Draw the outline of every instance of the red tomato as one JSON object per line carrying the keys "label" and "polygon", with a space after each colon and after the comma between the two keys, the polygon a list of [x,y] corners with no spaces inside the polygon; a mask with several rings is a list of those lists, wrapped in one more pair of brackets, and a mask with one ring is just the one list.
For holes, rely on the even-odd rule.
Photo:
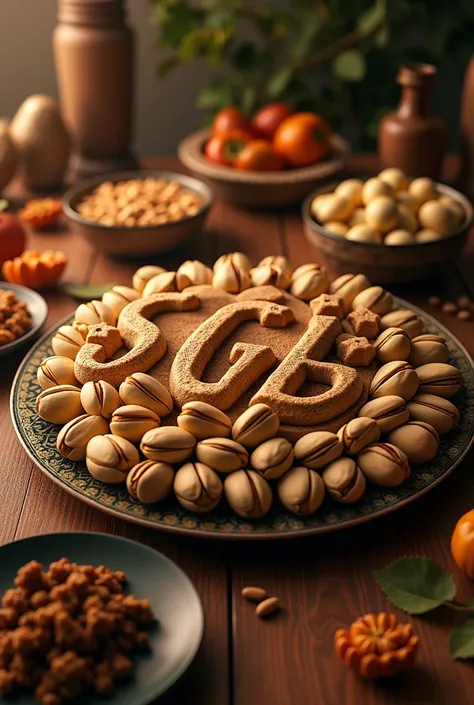
{"label": "red tomato", "polygon": [[284,166],[283,160],[275,151],[272,145],[268,140],[262,139],[255,139],[248,142],[244,147],[238,156],[235,163],[236,168],[242,170],[267,171],[275,171],[282,170]]}
{"label": "red tomato", "polygon": [[329,152],[331,131],[322,118],[314,113],[302,112],[290,116],[283,121],[276,131],[273,144],[277,152],[293,167],[303,167],[320,161]]}
{"label": "red tomato", "polygon": [[256,112],[252,119],[252,127],[255,133],[271,141],[277,129],[284,119],[291,115],[293,111],[286,103],[269,103]]}
{"label": "red tomato", "polygon": [[211,161],[215,163],[227,166],[234,166],[239,155],[246,145],[251,139],[251,135],[243,130],[233,129],[214,134],[210,137],[206,144],[204,152],[206,157]]}
{"label": "red tomato", "polygon": [[26,238],[25,231],[21,223],[17,217],[10,213],[0,212],[0,261],[4,261],[12,259],[21,255],[25,248]]}
{"label": "red tomato", "polygon": [[245,130],[243,131],[251,132],[251,126],[250,121],[242,112],[238,107],[228,107],[221,110],[215,115],[211,128],[211,134],[236,129]]}

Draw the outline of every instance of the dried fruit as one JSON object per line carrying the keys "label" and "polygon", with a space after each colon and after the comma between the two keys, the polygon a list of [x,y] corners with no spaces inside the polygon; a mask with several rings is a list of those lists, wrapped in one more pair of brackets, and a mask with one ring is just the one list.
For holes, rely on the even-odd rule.
{"label": "dried fruit", "polygon": [[470,510],[461,517],[456,524],[451,540],[451,551],[456,563],[461,570],[472,579],[474,579],[474,510]]}
{"label": "dried fruit", "polygon": [[33,227],[40,228],[44,228],[54,224],[58,221],[62,211],[62,201],[58,199],[49,198],[35,199],[28,201],[23,209],[19,211],[19,216],[22,221]]}
{"label": "dried fruit", "polygon": [[65,254],[59,251],[48,250],[41,253],[36,250],[27,250],[20,256],[12,260],[5,261],[2,265],[2,273],[5,280],[9,282],[26,286],[30,288],[37,289],[54,284],[58,281],[63,272],[67,262]]}
{"label": "dried fruit", "polygon": [[384,613],[376,614],[367,614],[355,621],[348,630],[340,629],[335,632],[334,644],[336,652],[346,665],[364,678],[373,679],[392,677],[409,667],[413,665],[418,645],[419,639],[413,632],[411,624],[398,623],[396,615]]}

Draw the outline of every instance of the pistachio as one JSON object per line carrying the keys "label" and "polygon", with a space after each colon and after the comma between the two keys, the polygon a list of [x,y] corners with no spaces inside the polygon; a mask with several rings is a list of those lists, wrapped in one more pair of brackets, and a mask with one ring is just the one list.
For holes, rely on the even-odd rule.
{"label": "pistachio", "polygon": [[102,302],[111,310],[115,317],[117,319],[125,306],[139,298],[139,294],[134,289],[124,286],[115,286],[109,291],[104,293],[102,297]]}
{"label": "pistachio", "polygon": [[83,414],[84,411],[81,403],[80,390],[78,387],[70,385],[58,385],[58,386],[47,388],[37,397],[35,407],[36,411],[41,418],[48,422],[56,424],[65,424]]}
{"label": "pistachio", "polygon": [[188,459],[192,454],[196,445],[196,438],[191,434],[180,428],[169,426],[166,426],[149,430],[142,438],[140,448],[143,454],[149,459],[172,464],[180,463]]}
{"label": "pistachio", "polygon": [[98,480],[105,483],[115,484],[124,482],[130,469],[139,462],[139,454],[137,450],[130,442],[123,438],[109,434],[96,436],[91,439],[87,445],[86,452],[86,465],[91,475]]}
{"label": "pistachio", "polygon": [[351,310],[352,304],[356,296],[370,287],[370,281],[362,274],[344,274],[332,281],[329,287],[329,293],[336,295],[343,299],[345,311],[347,312]]}
{"label": "pistachio", "polygon": [[279,609],[280,601],[278,597],[269,597],[260,603],[259,603],[255,609],[255,614],[260,618],[264,618],[268,617],[273,614]]}
{"label": "pistachio", "polygon": [[[188,286],[203,285],[210,285],[212,282],[213,273],[211,269],[203,263],[197,260],[188,260],[181,264],[177,271],[177,276],[179,288],[180,291]],[[190,284],[185,284],[187,280]],[[183,282],[183,277],[185,278]]]}
{"label": "pistachio", "polygon": [[389,442],[404,452],[410,463],[424,463],[434,458],[438,450],[439,444],[439,436],[437,432],[430,424],[420,421],[411,421],[405,425],[399,427],[390,433],[388,437]]}
{"label": "pistachio", "polygon": [[225,254],[218,258],[214,264],[213,271],[216,272],[219,267],[225,264],[232,264],[248,273],[249,273],[252,267],[251,263],[247,256],[240,252],[234,252],[232,253]]}
{"label": "pistachio", "polygon": [[406,360],[409,358],[411,347],[410,339],[407,332],[401,328],[397,327],[388,327],[378,336],[374,343],[377,359],[384,364],[389,362]]}
{"label": "pistachio", "polygon": [[356,455],[360,452],[367,446],[378,441],[380,437],[380,429],[375,419],[361,416],[353,419],[343,426],[337,434],[343,445],[344,450],[351,455]]}
{"label": "pistachio", "polygon": [[127,475],[127,488],[131,496],[144,504],[152,504],[160,501],[168,495],[173,485],[175,475],[173,467],[166,463],[145,460],[134,466]]}
{"label": "pistachio", "polygon": [[248,452],[241,444],[233,440],[226,438],[217,437],[203,440],[198,443],[196,449],[196,454],[199,461],[207,465],[218,472],[228,473],[246,467],[248,460]]}
{"label": "pistachio", "polygon": [[293,273],[291,281],[291,288],[290,290],[292,295],[305,301],[309,301],[314,298],[328,291],[329,283],[329,279],[328,274],[325,268],[318,264],[313,263],[300,266]]}
{"label": "pistachio", "polygon": [[433,394],[446,398],[451,397],[459,391],[461,384],[461,376],[459,370],[452,365],[444,363],[428,363],[416,368],[416,373],[419,380],[419,392]]}
{"label": "pistachio", "polygon": [[268,483],[261,474],[253,470],[239,470],[228,475],[225,480],[224,485],[224,490],[227,501],[235,513],[242,517],[252,519],[257,519],[266,515],[270,510],[272,503],[272,493]]}
{"label": "pistachio", "polygon": [[229,293],[237,294],[249,288],[251,283],[249,274],[247,271],[231,261],[225,261],[216,268],[214,270],[212,285],[214,288],[223,290]]}
{"label": "pistachio", "polygon": [[248,448],[253,448],[275,436],[278,431],[280,423],[278,415],[268,406],[262,402],[251,406],[236,419],[232,428],[232,436],[235,441]]}
{"label": "pistachio", "polygon": [[408,335],[410,339],[412,339],[421,334],[423,329],[423,322],[413,311],[401,309],[389,312],[381,318],[381,326],[382,330],[395,327],[396,328],[403,329]]}
{"label": "pistachio", "polygon": [[220,500],[223,490],[222,482],[214,470],[202,463],[188,463],[182,466],[177,472],[174,479],[174,490],[178,501],[182,506],[190,511],[201,513],[210,511],[216,507]]}
{"label": "pistachio", "polygon": [[88,326],[103,322],[109,325],[114,326],[116,322],[117,318],[110,308],[101,301],[95,300],[87,303],[83,303],[78,306],[75,312],[75,321],[76,323]]}
{"label": "pistachio", "polygon": [[177,418],[177,423],[179,427],[193,434],[197,439],[202,440],[207,438],[226,437],[230,436],[231,426],[231,422],[229,418],[225,413],[211,405],[204,402],[197,401],[193,401],[184,404],[180,414]]}
{"label": "pistachio", "polygon": [[431,394],[426,394],[422,393],[414,396],[408,404],[408,409],[410,414],[410,418],[415,421],[422,421],[431,425],[440,434],[448,433],[458,423],[460,414],[458,408],[448,400],[442,397]]}
{"label": "pistachio", "polygon": [[86,448],[89,441],[95,436],[107,434],[108,430],[108,424],[105,418],[101,416],[94,416],[86,414],[71,420],[62,428],[57,437],[56,447],[62,456],[72,461],[77,461],[84,460],[86,456]]}
{"label": "pistachio", "polygon": [[89,381],[81,388],[81,403],[87,413],[91,415],[100,415],[107,419],[111,417],[113,413],[121,404],[118,392],[112,385],[105,381],[101,380],[97,382]]}
{"label": "pistachio", "polygon": [[158,266],[151,265],[147,265],[140,268],[134,273],[132,283],[135,290],[140,294],[142,293],[148,281],[155,276],[156,276],[167,271],[163,268]]}
{"label": "pistachio", "polygon": [[140,372],[136,372],[126,378],[120,386],[119,391],[120,398],[124,404],[135,404],[149,409],[154,412],[161,418],[170,414],[173,409],[173,400],[167,389],[157,380],[150,375]]}
{"label": "pistachio", "polygon": [[290,279],[284,270],[276,265],[263,265],[252,269],[250,272],[252,286],[256,287],[269,285],[277,287],[277,288],[286,289],[290,286]]}
{"label": "pistachio", "polygon": [[374,419],[377,423],[382,434],[387,434],[395,428],[407,422],[409,418],[409,413],[405,400],[399,396],[393,395],[389,395],[372,400],[364,405],[359,412],[359,417],[368,417]]}
{"label": "pistachio", "polygon": [[270,255],[272,256],[267,256],[260,261],[257,266],[260,267],[267,266],[280,268],[285,274],[288,279],[291,280],[293,270],[287,258],[281,255]]}
{"label": "pistachio", "polygon": [[42,361],[37,371],[37,379],[38,383],[43,390],[51,387],[65,384],[75,386],[80,386],[80,384],[76,379],[74,373],[74,362],[71,358],[63,356],[51,356]]}
{"label": "pistachio", "polygon": [[253,602],[260,602],[268,597],[267,591],[263,588],[256,586],[247,586],[241,589],[241,595],[246,599]]}
{"label": "pistachio", "polygon": [[393,298],[390,293],[379,286],[373,286],[365,289],[356,295],[352,303],[353,310],[357,309],[358,306],[362,306],[381,316],[383,316],[391,311],[393,306]]}
{"label": "pistachio", "polygon": [[189,286],[191,282],[184,274],[180,275],[179,280],[175,271],[165,271],[151,278],[145,285],[142,295],[145,298],[158,293],[173,292],[177,292]]}
{"label": "pistachio", "polygon": [[132,442],[136,442],[140,441],[146,432],[157,428],[160,424],[160,419],[152,410],[136,405],[126,405],[118,408],[113,413],[110,424],[110,429],[113,435],[120,436]]}
{"label": "pistachio", "polygon": [[64,325],[59,328],[52,340],[52,345],[55,355],[62,356],[75,360],[76,357],[81,347],[85,344],[85,340],[81,333],[72,326],[70,325]]}
{"label": "pistachio", "polygon": [[323,482],[320,476],[315,471],[305,467],[300,466],[291,468],[279,479],[277,489],[279,498],[284,507],[296,514],[305,516],[313,514],[320,506],[324,498],[325,491]]}
{"label": "pistachio", "polygon": [[411,344],[411,350],[409,358],[410,363],[416,368],[429,363],[447,363],[449,356],[449,349],[445,340],[441,336],[432,334],[423,334],[412,339]]}
{"label": "pistachio", "polygon": [[344,457],[336,460],[326,467],[322,475],[322,480],[329,495],[338,502],[346,504],[355,502],[359,500],[365,491],[366,485],[364,476],[355,461],[350,458]]}
{"label": "pistachio", "polygon": [[278,479],[291,467],[294,457],[293,448],[289,441],[283,438],[274,438],[264,442],[255,449],[250,458],[251,465],[267,479]]}
{"label": "pistachio", "polygon": [[375,398],[391,395],[395,395],[401,397],[407,401],[415,394],[418,388],[418,375],[408,362],[404,361],[394,361],[385,364],[379,369],[373,378],[370,388],[370,395]]}
{"label": "pistachio", "polygon": [[398,486],[410,476],[410,470],[407,457],[404,452],[392,444],[388,443],[377,443],[369,446],[362,451],[357,457],[357,463],[367,480],[381,486],[388,487]]}
{"label": "pistachio", "polygon": [[316,431],[307,434],[300,438],[295,445],[294,450],[295,460],[297,463],[313,469],[323,468],[342,454],[343,446],[341,441],[335,433],[323,431]]}

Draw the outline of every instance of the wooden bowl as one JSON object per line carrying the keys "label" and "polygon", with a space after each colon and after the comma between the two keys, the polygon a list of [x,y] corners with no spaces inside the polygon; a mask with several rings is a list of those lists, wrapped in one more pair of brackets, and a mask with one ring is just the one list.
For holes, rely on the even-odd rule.
{"label": "wooden bowl", "polygon": [[317,183],[332,176],[343,169],[346,155],[349,151],[349,144],[340,135],[332,135],[332,153],[319,163],[306,167],[274,172],[240,171],[233,168],[214,164],[204,156],[204,146],[210,135],[210,130],[201,130],[185,138],[178,147],[178,155],[182,164],[209,186],[217,199],[238,206],[253,208],[277,208],[297,204],[314,188]]}
{"label": "wooden bowl", "polygon": [[316,222],[310,211],[311,202],[316,196],[333,191],[338,184],[334,182],[308,195],[302,206],[302,214],[306,238],[319,252],[330,270],[338,274],[354,272],[365,274],[372,283],[404,283],[429,278],[439,274],[448,261],[456,259],[464,248],[473,218],[473,206],[465,196],[453,188],[439,183],[435,184],[439,191],[451,197],[462,205],[466,214],[465,222],[453,233],[439,240],[395,246],[381,244],[350,241],[329,232]]}
{"label": "wooden bowl", "polygon": [[[74,230],[79,232],[105,252],[114,255],[132,257],[141,257],[173,250],[188,238],[199,235],[213,202],[212,191],[203,182],[188,176],[171,172],[146,170],[115,172],[82,181],[66,192],[63,199],[63,211]],[[156,225],[131,227],[103,225],[85,218],[77,212],[76,207],[83,197],[105,181],[115,182],[134,179],[144,179],[149,177],[179,182],[182,186],[204,197],[204,205],[198,213],[178,221]]]}

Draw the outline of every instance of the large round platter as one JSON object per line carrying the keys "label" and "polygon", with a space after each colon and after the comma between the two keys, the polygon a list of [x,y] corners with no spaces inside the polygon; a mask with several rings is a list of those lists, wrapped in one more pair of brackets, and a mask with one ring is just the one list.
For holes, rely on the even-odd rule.
{"label": "large round platter", "polygon": [[192,514],[179,507],[172,497],[158,505],[147,507],[133,500],[124,487],[105,485],[91,477],[84,463],[73,463],[60,456],[55,447],[58,428],[42,420],[34,411],[35,400],[40,390],[36,380],[36,371],[41,361],[52,353],[51,340],[60,324],[43,336],[25,357],[12,386],[11,409],[13,423],[19,438],[30,457],[48,477],[81,500],[118,517],[153,528],[210,538],[243,539],[272,539],[297,537],[328,532],[348,528],[395,510],[418,498],[441,481],[462,461],[474,440],[474,366],[469,354],[454,336],[434,319],[405,301],[396,298],[394,306],[413,310],[424,322],[425,332],[441,334],[447,341],[450,351],[450,361],[461,371],[463,385],[455,400],[460,412],[460,423],[456,429],[442,438],[437,456],[428,464],[413,467],[411,478],[400,487],[388,490],[371,485],[360,502],[353,505],[339,505],[327,499],[313,517],[299,518],[276,505],[262,521],[250,522],[238,517],[229,510],[224,502],[212,513],[205,515]]}

